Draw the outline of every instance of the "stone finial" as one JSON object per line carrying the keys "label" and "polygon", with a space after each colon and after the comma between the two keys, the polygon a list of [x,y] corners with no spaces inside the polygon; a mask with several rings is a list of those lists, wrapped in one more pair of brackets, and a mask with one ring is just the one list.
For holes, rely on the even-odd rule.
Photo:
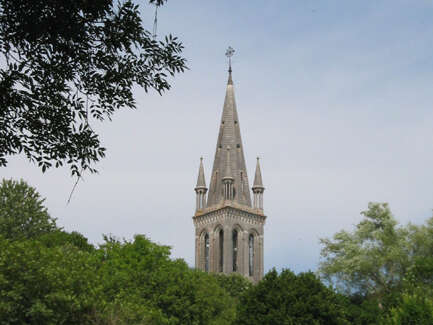
{"label": "stone finial", "polygon": [[235,51],[230,45],[226,51],[225,55],[228,57],[229,61],[229,71],[228,69],[229,74],[228,85],[233,85],[232,77],[232,73],[231,58],[234,55]]}

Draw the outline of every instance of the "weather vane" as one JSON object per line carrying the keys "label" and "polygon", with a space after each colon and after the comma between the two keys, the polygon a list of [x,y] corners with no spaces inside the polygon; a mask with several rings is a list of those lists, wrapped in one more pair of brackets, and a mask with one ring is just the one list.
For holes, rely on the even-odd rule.
{"label": "weather vane", "polygon": [[234,54],[235,50],[230,46],[229,46],[225,54],[227,58],[228,56],[229,62],[229,72],[231,72],[231,58]]}

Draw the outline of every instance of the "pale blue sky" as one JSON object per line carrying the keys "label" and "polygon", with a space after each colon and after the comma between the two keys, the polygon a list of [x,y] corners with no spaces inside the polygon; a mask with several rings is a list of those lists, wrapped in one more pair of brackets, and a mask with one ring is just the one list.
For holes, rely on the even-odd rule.
{"label": "pale blue sky", "polygon": [[[51,170],[44,175],[21,157],[14,157],[0,173],[5,177],[23,178],[40,190],[52,215],[68,230],[78,230],[95,242],[100,242],[102,232],[130,238],[136,233],[144,233],[157,242],[173,246],[174,257],[183,257],[191,266],[194,262],[194,233],[192,218],[195,202],[194,188],[200,155],[204,155],[207,183],[215,148],[227,77],[227,65],[224,53],[228,45],[234,46],[233,73],[241,129],[251,184],[256,154],[262,157],[262,170],[265,187],[265,212],[268,216],[265,232],[265,269],[287,267],[297,271],[316,270],[320,251],[319,238],[329,236],[343,228],[349,230],[361,220],[360,211],[365,210],[369,201],[388,202],[399,222],[421,223],[433,214],[433,2],[425,0],[355,1],[272,0],[264,1],[170,1],[159,12],[159,35],[171,31],[183,41],[190,70],[173,80],[173,89],[162,97],[136,89],[139,110],[117,112],[112,123],[99,126],[104,144],[108,149],[107,158],[97,166],[101,174],[88,176],[79,185],[70,204],[65,204],[73,184],[67,169]],[[143,5],[145,23],[151,30],[153,11]]]}

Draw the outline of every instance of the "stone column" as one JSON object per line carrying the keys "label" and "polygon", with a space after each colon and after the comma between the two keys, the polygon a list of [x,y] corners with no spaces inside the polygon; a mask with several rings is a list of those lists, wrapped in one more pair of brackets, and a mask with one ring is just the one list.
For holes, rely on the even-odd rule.
{"label": "stone column", "polygon": [[200,263],[201,265],[200,260],[201,262],[200,255],[201,255],[200,252],[201,252],[200,241],[199,235],[196,230],[195,243],[195,268],[200,269],[202,269]]}
{"label": "stone column", "polygon": [[260,257],[259,275],[258,280],[259,280],[263,277],[264,269],[264,236],[262,235],[260,235],[260,242],[259,240],[260,245],[259,249]]}
{"label": "stone column", "polygon": [[228,227],[230,226],[225,226],[224,229],[224,245],[223,249],[224,255],[224,263],[223,267],[224,273],[228,274],[232,272],[232,266],[233,268],[232,261],[232,246],[231,244],[232,238],[231,228]]}
{"label": "stone column", "polygon": [[237,272],[240,274],[244,274],[244,252],[243,245],[244,237],[244,233],[241,229],[237,229],[238,231],[238,242],[237,253],[238,257],[237,260],[238,268]]}
{"label": "stone column", "polygon": [[244,230],[243,233],[243,238],[242,245],[244,253],[243,259],[242,264],[243,262],[243,275],[247,277],[249,277],[249,251],[248,246],[249,236],[249,232],[246,230]]}
{"label": "stone column", "polygon": [[216,238],[217,237],[215,231],[210,231],[209,235],[210,237],[209,241],[210,240],[209,259],[209,270],[212,272],[216,272],[217,270],[217,264],[215,260],[216,258],[217,241]]}

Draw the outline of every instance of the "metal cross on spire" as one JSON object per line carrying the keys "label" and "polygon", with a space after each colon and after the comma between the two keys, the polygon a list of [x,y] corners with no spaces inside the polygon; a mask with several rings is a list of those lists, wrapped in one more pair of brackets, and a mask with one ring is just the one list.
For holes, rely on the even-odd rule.
{"label": "metal cross on spire", "polygon": [[231,72],[232,71],[231,66],[231,57],[234,55],[235,51],[231,46],[229,46],[225,54],[227,58],[228,56],[229,62],[229,72]]}

